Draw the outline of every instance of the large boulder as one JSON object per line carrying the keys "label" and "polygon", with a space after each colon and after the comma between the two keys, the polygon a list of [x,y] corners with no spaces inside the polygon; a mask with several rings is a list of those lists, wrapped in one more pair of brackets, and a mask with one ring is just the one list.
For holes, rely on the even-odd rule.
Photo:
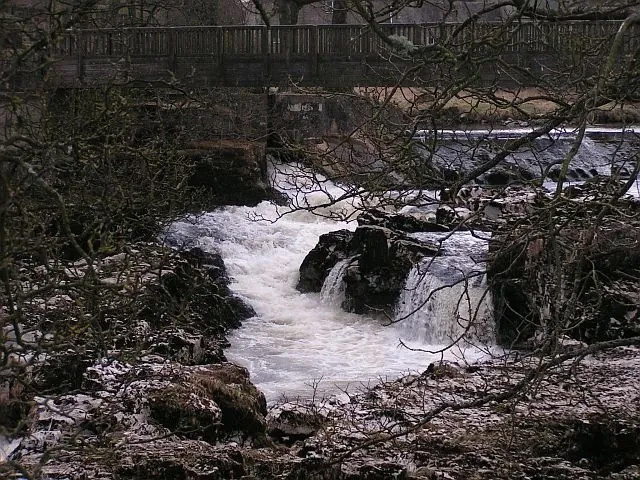
{"label": "large boulder", "polygon": [[345,300],[343,307],[350,312],[361,313],[383,310],[390,314],[403,288],[407,277],[411,269],[423,258],[427,256],[433,256],[437,254],[437,248],[412,240],[383,227],[363,226],[357,229],[350,247],[352,252],[358,255],[357,260],[347,268],[344,279],[345,285]]}
{"label": "large boulder", "polygon": [[181,380],[152,391],[148,397],[151,416],[170,430],[214,442],[222,436],[237,433],[260,440],[265,434],[266,399],[249,380],[248,370],[233,364],[226,364],[209,365],[183,370]]}
{"label": "large boulder", "polygon": [[318,243],[307,255],[300,266],[300,275],[297,288],[300,292],[319,292],[332,267],[339,261],[347,258],[349,250],[349,244],[353,237],[353,232],[346,230],[339,230],[320,236]]}
{"label": "large boulder", "polygon": [[231,293],[228,287],[229,282],[223,260],[218,254],[204,251],[197,247],[180,254],[180,258],[172,269],[161,276],[160,284],[150,289],[148,299],[153,322],[190,318],[191,322],[186,327],[197,324],[201,332],[212,334],[223,334],[227,329],[238,327],[244,319],[255,315],[253,309]]}
{"label": "large boulder", "polygon": [[265,144],[236,140],[221,140],[219,141],[203,141],[193,142],[185,149],[180,152],[184,157],[195,165],[192,175],[189,180],[190,186],[202,188],[213,205],[255,205],[272,196],[268,183]]}
{"label": "large boulder", "polygon": [[295,403],[288,403],[280,406],[272,411],[267,418],[268,423],[267,426],[269,436],[285,443],[292,444],[296,441],[308,438],[315,434],[326,423],[327,419],[326,412],[323,412],[321,407]]}
{"label": "large boulder", "polygon": [[409,272],[423,257],[437,255],[437,248],[410,238],[405,233],[376,225],[367,224],[359,226],[354,232],[343,230],[321,236],[318,244],[307,256],[301,264],[298,290],[305,292],[311,291],[320,292],[332,269],[342,260],[351,259],[344,271],[343,281],[345,297],[342,306],[348,311],[360,313],[383,310],[391,311],[402,289]]}

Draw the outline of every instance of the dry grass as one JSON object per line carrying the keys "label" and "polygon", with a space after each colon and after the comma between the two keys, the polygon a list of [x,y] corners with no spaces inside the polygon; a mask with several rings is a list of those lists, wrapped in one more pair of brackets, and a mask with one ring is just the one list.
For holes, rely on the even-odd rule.
{"label": "dry grass", "polygon": [[[444,122],[454,124],[472,124],[497,123],[511,121],[530,121],[549,115],[557,108],[557,104],[549,99],[539,98],[545,95],[540,89],[528,88],[515,91],[502,90],[496,92],[491,100],[470,92],[462,92],[445,103],[441,108],[441,117]],[[390,96],[390,101],[408,115],[424,113],[434,108],[437,101],[433,91],[416,88],[401,88],[392,93],[392,88],[377,87],[379,88],[362,88],[354,90],[357,94],[370,97],[382,102]],[[611,103],[600,108],[592,113],[591,123],[606,124],[640,123],[640,104],[632,103],[621,105]],[[565,94],[564,100],[570,102],[572,99],[570,94]]]}

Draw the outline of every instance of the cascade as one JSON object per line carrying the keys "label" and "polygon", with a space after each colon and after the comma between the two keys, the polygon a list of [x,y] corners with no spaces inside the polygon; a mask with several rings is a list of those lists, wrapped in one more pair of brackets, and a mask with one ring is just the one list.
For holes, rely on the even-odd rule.
{"label": "cascade", "polygon": [[[252,380],[265,394],[269,401],[277,400],[282,395],[307,397],[326,394],[386,377],[394,377],[409,371],[423,371],[431,362],[440,360],[442,355],[411,351],[399,345],[406,332],[398,325],[386,326],[384,320],[344,312],[340,307],[344,293],[342,278],[349,263],[348,259],[335,266],[325,284],[322,293],[300,293],[295,288],[298,278],[298,269],[305,256],[316,244],[320,235],[343,228],[355,229],[355,224],[331,220],[332,207],[342,213],[354,207],[344,202],[331,207],[323,207],[324,218],[305,212],[288,213],[286,208],[264,202],[255,207],[230,206],[173,224],[167,235],[175,245],[196,245],[206,250],[219,252],[225,261],[231,281],[230,288],[254,308],[256,316],[245,321],[242,327],[231,332],[229,336],[231,347],[224,351],[228,359],[249,369]],[[294,201],[324,205],[328,195],[340,197],[340,186],[326,183],[321,190],[309,183],[303,192],[293,189],[288,166],[280,166],[273,172],[274,184],[289,192],[289,196],[299,195]],[[473,361],[487,354],[482,350],[470,349],[464,351],[448,352],[444,358]],[[429,349],[429,345],[416,341],[413,346]]]}
{"label": "cascade", "polygon": [[[479,130],[438,130],[437,135],[439,141],[435,149],[431,150],[433,132],[424,130],[416,132],[413,137],[416,142],[416,152],[429,162],[438,167],[459,172],[465,171],[486,161],[504,142],[532,132],[531,128]],[[612,171],[619,171],[624,175],[633,171],[639,126],[624,128],[591,127],[586,129],[584,138],[576,155],[571,162],[567,180],[573,182],[579,182],[598,175],[611,175]],[[544,171],[549,169],[551,177],[559,171],[559,162],[570,150],[577,135],[576,128],[555,129],[507,156],[499,168],[517,172],[527,178],[536,178]]]}
{"label": "cascade", "polygon": [[344,277],[346,270],[353,260],[353,256],[336,263],[325,280],[323,284],[320,296],[323,302],[331,304],[340,307],[345,299],[345,290]]}
{"label": "cascade", "polygon": [[487,247],[487,239],[477,238],[468,231],[445,235],[428,233],[415,234],[419,239],[433,242],[441,243],[441,256],[425,259],[410,271],[395,309],[395,319],[399,324],[408,340],[428,344],[447,345],[462,338],[470,343],[493,344],[494,338],[491,299],[485,279],[485,264],[477,259],[483,258]]}

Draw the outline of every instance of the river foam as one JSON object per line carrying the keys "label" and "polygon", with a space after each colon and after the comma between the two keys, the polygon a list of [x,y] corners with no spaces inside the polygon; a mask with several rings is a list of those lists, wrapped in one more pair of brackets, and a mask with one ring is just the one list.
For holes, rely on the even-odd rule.
{"label": "river foam", "polygon": [[[207,250],[219,252],[224,258],[231,280],[231,289],[254,307],[256,315],[230,334],[231,347],[225,351],[229,360],[249,368],[254,382],[272,402],[282,395],[308,397],[314,394],[332,393],[347,387],[353,388],[386,377],[395,377],[407,371],[422,371],[432,362],[444,358],[439,354],[411,351],[399,344],[401,340],[415,347],[433,350],[441,346],[425,343],[420,331],[413,332],[400,324],[385,326],[385,320],[343,312],[338,297],[344,294],[339,285],[340,272],[336,271],[322,295],[318,293],[302,294],[296,290],[299,266],[306,255],[316,244],[320,235],[338,229],[355,229],[355,223],[344,223],[300,211],[274,220],[284,211],[266,201],[255,207],[226,207],[200,216],[194,220],[174,223],[170,232],[175,242],[198,245]],[[451,349],[444,357],[473,362],[486,353],[477,349]],[[304,202],[324,203],[327,195],[339,195],[338,187],[330,185],[328,192],[322,193],[312,189],[305,195]],[[344,213],[348,205],[332,206]]]}

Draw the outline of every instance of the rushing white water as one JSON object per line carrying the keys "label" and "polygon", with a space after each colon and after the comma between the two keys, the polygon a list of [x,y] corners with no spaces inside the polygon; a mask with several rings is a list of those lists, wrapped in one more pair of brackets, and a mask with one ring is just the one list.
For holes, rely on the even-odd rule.
{"label": "rushing white water", "polygon": [[[482,138],[505,139],[517,138],[533,132],[533,128],[529,127],[524,127],[520,128],[472,129],[466,130],[440,129],[435,132],[428,130],[419,130],[414,133],[414,138],[424,141],[429,138],[436,136],[443,139],[457,139]],[[594,126],[585,128],[585,138],[597,138],[601,137],[610,138],[626,136],[631,137],[640,134],[640,126],[629,126],[624,128],[614,127]],[[549,133],[542,137],[556,140],[573,140],[577,137],[578,129],[569,127],[551,129]]]}
{"label": "rushing white water", "polygon": [[[353,218],[354,209],[349,200],[336,201],[357,192],[343,190],[330,183],[319,184],[312,174],[298,169],[293,182],[285,170],[275,177],[275,185],[290,196],[294,205],[312,208],[317,215],[297,211],[274,221],[288,209],[263,203],[255,207],[227,207],[199,217],[196,222],[177,222],[172,229],[174,243],[191,243],[222,254],[232,280],[231,289],[253,306],[257,315],[230,335],[231,347],[225,352],[230,360],[249,368],[254,381],[272,401],[284,393],[288,396],[310,396],[313,391],[310,385],[319,380],[319,393],[333,392],[337,388],[424,368],[432,361],[441,359],[441,355],[411,351],[398,345],[400,339],[412,347],[435,350],[466,333],[467,347],[448,351],[445,356],[463,356],[472,362],[486,353],[468,344],[488,345],[492,344],[491,300],[486,291],[483,260],[487,242],[468,233],[457,233],[443,241],[444,255],[425,261],[410,273],[395,312],[396,319],[408,318],[387,327],[373,317],[345,313],[340,307],[345,295],[342,277],[351,260],[340,261],[331,271],[320,294],[300,294],[295,288],[298,278],[298,269],[305,256],[316,244],[320,235],[341,228],[355,228],[354,224],[341,223],[331,218]],[[572,182],[582,181],[589,176],[611,172],[611,148],[617,152],[616,144],[596,143],[594,139],[611,134],[609,129],[590,130],[578,156],[572,163]],[[537,143],[537,151],[515,153],[508,161],[536,171],[562,157],[567,145],[553,140],[574,138],[575,132],[558,132]],[[456,168],[457,162],[468,162],[464,143],[453,142],[440,149],[442,161]],[[403,199],[411,198],[414,209],[430,213],[436,206],[437,192],[404,193]],[[415,234],[419,240],[435,242],[442,240],[442,234]],[[500,139],[522,134],[525,130],[493,131]],[[639,197],[640,186],[637,182],[629,194]],[[457,138],[458,131],[441,135]],[[477,138],[489,132],[477,132],[470,135]],[[398,193],[388,192],[386,196],[393,199]]]}
{"label": "rushing white water", "polygon": [[412,235],[421,240],[441,245],[441,255],[433,258],[428,258],[412,269],[407,278],[404,289],[397,303],[395,314],[396,319],[404,319],[401,324],[407,335],[418,341],[429,344],[449,344],[464,338],[467,342],[493,343],[494,338],[491,299],[485,279],[485,268],[484,259],[488,239],[466,232],[460,232],[454,234],[432,233],[420,233]]}
{"label": "rushing white water", "polygon": [[[485,162],[503,148],[505,141],[523,136],[534,131],[530,128],[503,129],[439,130],[435,133],[431,131],[417,131],[413,138],[418,142],[416,151],[435,166],[458,172],[466,171]],[[584,138],[571,162],[567,175],[567,180],[576,181],[585,180],[597,176],[619,175],[624,178],[633,172],[637,145],[640,140],[640,127],[635,126],[626,128],[592,127],[586,129]],[[509,172],[517,177],[528,179],[539,178],[542,172],[547,172],[548,178],[555,181],[560,171],[559,160],[563,159],[571,149],[578,133],[575,128],[556,129],[534,140],[506,157],[498,168],[486,175],[479,178],[479,182],[506,182],[504,175]],[[436,138],[435,149],[433,143]]]}
{"label": "rushing white water", "polygon": [[[345,313],[339,306],[343,293],[341,278],[346,262],[336,267],[324,289],[325,300],[317,293],[300,294],[295,288],[300,264],[306,255],[316,244],[320,235],[341,228],[355,228],[354,224],[341,223],[302,212],[286,215],[275,222],[252,220],[256,217],[276,219],[276,207],[266,202],[254,207],[226,207],[199,217],[196,222],[179,222],[173,225],[170,234],[174,242],[196,244],[208,250],[221,252],[232,280],[230,287],[255,309],[256,315],[230,334],[231,347],[225,352],[230,360],[247,367],[251,372],[252,380],[265,394],[269,400],[276,400],[280,395],[309,397],[313,392],[312,383],[320,380],[317,393],[335,392],[337,388],[373,381],[386,376],[395,376],[410,370],[423,370],[433,361],[441,359],[440,355],[411,351],[399,345],[399,339],[410,340],[411,346],[431,348],[401,325],[384,326],[382,321],[363,315]],[[339,196],[332,186],[327,193],[319,193],[311,187],[303,200],[310,204],[324,203],[327,194]],[[478,350],[449,351],[445,357],[474,361],[485,353]],[[334,208],[349,209],[346,204]]]}
{"label": "rushing white water", "polygon": [[340,307],[345,299],[345,292],[344,275],[347,268],[352,262],[354,258],[347,258],[336,263],[325,280],[321,289],[320,296],[323,302],[332,304],[338,307]]}

